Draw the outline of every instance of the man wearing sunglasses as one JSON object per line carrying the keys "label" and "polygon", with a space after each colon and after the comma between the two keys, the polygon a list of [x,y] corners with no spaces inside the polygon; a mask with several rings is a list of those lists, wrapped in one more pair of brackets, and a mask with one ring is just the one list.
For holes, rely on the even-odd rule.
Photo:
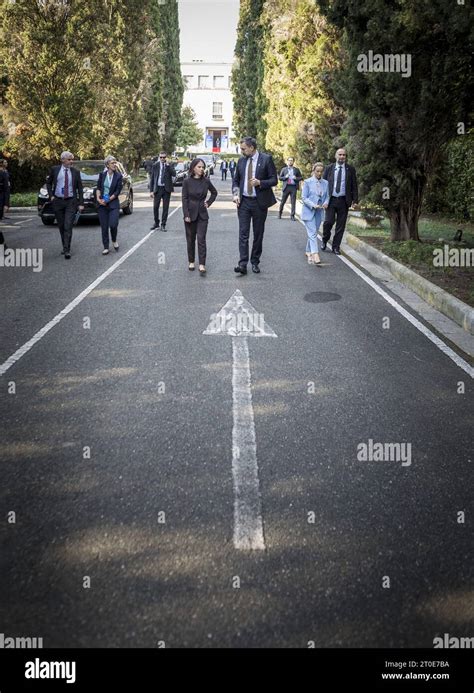
{"label": "man wearing sunglasses", "polygon": [[159,156],[159,160],[153,165],[150,180],[150,195],[153,199],[154,217],[154,224],[151,228],[151,230],[160,228],[160,204],[163,200],[163,205],[161,223],[161,230],[166,232],[166,225],[171,195],[173,191],[173,179],[176,174],[173,165],[167,163],[167,156],[166,152],[161,152]]}
{"label": "man wearing sunglasses", "polygon": [[51,168],[46,181],[49,198],[52,202],[61,237],[63,249],[62,253],[67,260],[71,258],[71,245],[73,224],[77,210],[83,211],[83,188],[79,169],[73,168],[74,155],[67,150],[61,153],[61,164]]}

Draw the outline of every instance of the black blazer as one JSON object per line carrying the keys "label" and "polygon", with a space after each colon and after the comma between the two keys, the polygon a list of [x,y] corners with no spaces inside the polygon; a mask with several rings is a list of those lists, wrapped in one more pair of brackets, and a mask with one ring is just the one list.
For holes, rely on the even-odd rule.
{"label": "black blazer", "polygon": [[10,188],[9,175],[7,171],[0,170],[0,195],[3,199],[3,206],[10,207]]}
{"label": "black blazer", "polygon": [[[273,192],[272,187],[277,185],[278,180],[276,168],[271,155],[259,152],[256,170],[254,173],[254,177],[260,180],[260,186],[255,187],[256,193],[256,197],[258,204],[261,209],[267,209],[277,202]],[[245,172],[247,164],[247,157],[241,157],[238,161],[233,180],[233,192],[234,196],[238,195],[240,199],[242,198],[245,179]]]}
{"label": "black blazer", "polygon": [[[69,170],[71,172],[72,182],[72,189],[73,195],[78,201],[81,206],[83,205],[83,186],[79,170],[71,166]],[[62,165],[56,165],[51,168],[47,177],[46,182],[49,198],[53,197],[55,193],[58,176]]]}
{"label": "black blazer", "polygon": [[[298,191],[300,183],[303,177],[299,168],[293,166],[295,184]],[[278,178],[283,181],[283,185],[282,190],[284,191],[289,181],[285,178],[288,174],[288,167],[283,167]]]}
{"label": "black blazer", "polygon": [[207,209],[204,205],[208,192],[212,193],[208,200],[208,206],[211,206],[217,196],[217,190],[213,185],[209,178],[197,179],[188,176],[183,180],[182,191],[183,216],[191,218],[192,223],[198,219],[209,219]]}
{"label": "black blazer", "polygon": [[[121,173],[115,170],[114,172],[111,185],[109,191],[109,196],[116,195],[115,199],[111,201],[107,205],[109,209],[114,209],[120,207],[120,202],[118,197],[121,192],[123,184],[123,177]],[[99,194],[99,197],[102,198],[104,193],[104,185],[107,173],[104,171],[99,174],[99,176],[96,190]]]}
{"label": "black blazer", "polygon": [[[345,164],[345,196],[346,202],[349,207],[353,204],[358,204],[358,189],[356,172],[353,166]],[[332,194],[336,183],[335,176],[335,171],[337,164],[333,163],[326,167],[323,174],[323,178],[328,181],[329,185],[328,190],[330,197]]]}
{"label": "black blazer", "polygon": [[[163,179],[164,184],[164,188],[167,193],[172,193],[174,189],[173,186],[173,177],[176,176],[174,167],[172,164],[166,163],[165,168]],[[150,183],[149,187],[150,191],[155,193],[158,191],[158,187],[160,168],[161,162],[157,160],[154,164],[151,171]]]}

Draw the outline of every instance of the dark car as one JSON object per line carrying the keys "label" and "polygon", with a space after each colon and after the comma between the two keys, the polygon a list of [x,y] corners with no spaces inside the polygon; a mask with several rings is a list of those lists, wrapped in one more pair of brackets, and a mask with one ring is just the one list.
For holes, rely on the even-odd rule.
{"label": "dark car", "polygon": [[214,170],[215,164],[212,155],[198,155],[199,158],[203,159],[206,165],[206,169],[205,174],[207,176],[212,175],[214,174]]}
{"label": "dark car", "polygon": [[[80,171],[81,178],[83,186],[84,200],[84,209],[80,215],[80,219],[98,220],[98,213],[95,194],[99,173],[105,169],[104,162],[99,160],[81,160],[73,163],[73,166]],[[132,214],[133,210],[133,190],[131,177],[125,170],[121,163],[117,161],[117,169],[123,176],[123,184],[122,191],[119,197],[120,206],[124,214]],[[46,184],[40,190],[38,196],[38,213],[44,225],[52,225],[55,220],[55,216],[52,204],[49,199]]]}
{"label": "dark car", "polygon": [[175,165],[175,175],[173,178],[173,186],[182,186],[184,178],[186,177],[189,169],[189,162],[178,161]]}

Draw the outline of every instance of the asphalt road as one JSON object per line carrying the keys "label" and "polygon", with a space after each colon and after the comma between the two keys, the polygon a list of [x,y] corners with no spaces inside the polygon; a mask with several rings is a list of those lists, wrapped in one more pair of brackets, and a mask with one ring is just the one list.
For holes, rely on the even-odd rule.
{"label": "asphalt road", "polygon": [[[260,275],[236,276],[232,270],[238,259],[238,225],[228,183],[217,183],[219,196],[209,215],[207,277],[188,271],[181,208],[170,217],[167,233],[155,231],[11,366],[0,379],[2,482],[1,486],[0,629],[5,635],[42,637],[45,647],[136,647],[242,647],[360,647],[432,647],[436,635],[473,635],[472,506],[472,390],[470,377],[337,257],[327,252],[321,269],[305,264],[305,231],[301,223],[278,219],[276,205],[268,215]],[[1,365],[149,233],[153,215],[148,194],[140,192],[133,216],[120,218],[120,252],[103,257],[98,225],[80,225],[74,232],[71,261],[60,256],[59,232],[32,217],[4,234],[10,247],[43,248],[43,270],[0,267],[2,301],[0,359]],[[233,425],[233,337],[202,334],[211,320],[238,288],[278,338],[248,338],[252,404],[265,549],[243,551],[234,546]],[[361,461],[358,445],[369,442],[411,444],[410,464],[392,459]],[[178,189],[170,211],[181,203]]]}

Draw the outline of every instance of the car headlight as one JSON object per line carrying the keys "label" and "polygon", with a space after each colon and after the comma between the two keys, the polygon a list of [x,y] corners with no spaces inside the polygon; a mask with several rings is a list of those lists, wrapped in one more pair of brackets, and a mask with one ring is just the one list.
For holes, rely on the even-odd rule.
{"label": "car headlight", "polygon": [[39,192],[39,195],[42,197],[48,197],[48,192],[46,187],[42,187]]}

